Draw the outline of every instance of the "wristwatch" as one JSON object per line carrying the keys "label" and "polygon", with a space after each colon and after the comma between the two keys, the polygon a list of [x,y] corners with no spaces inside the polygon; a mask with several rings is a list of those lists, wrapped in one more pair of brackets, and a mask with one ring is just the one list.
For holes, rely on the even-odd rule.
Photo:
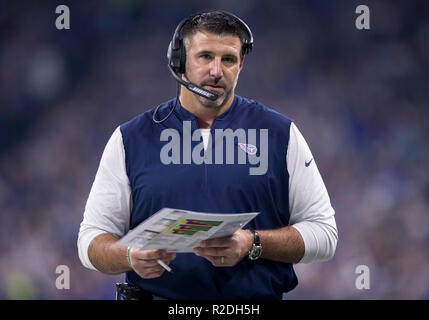
{"label": "wristwatch", "polygon": [[262,246],[260,242],[260,238],[258,232],[250,229],[254,236],[254,241],[252,246],[248,253],[248,258],[251,260],[255,260],[259,258],[261,256],[262,252]]}

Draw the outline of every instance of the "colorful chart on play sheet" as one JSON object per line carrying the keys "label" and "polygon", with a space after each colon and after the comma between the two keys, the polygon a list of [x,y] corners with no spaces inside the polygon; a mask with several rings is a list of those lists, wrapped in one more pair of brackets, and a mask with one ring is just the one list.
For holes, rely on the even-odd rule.
{"label": "colorful chart on play sheet", "polygon": [[198,246],[200,241],[211,238],[216,238],[230,235],[239,229],[243,227],[256,216],[259,212],[247,213],[206,213],[183,210],[178,209],[164,208],[141,223],[119,240],[117,244],[123,246],[136,246],[146,250],[162,248],[179,252],[192,252],[192,248]]}

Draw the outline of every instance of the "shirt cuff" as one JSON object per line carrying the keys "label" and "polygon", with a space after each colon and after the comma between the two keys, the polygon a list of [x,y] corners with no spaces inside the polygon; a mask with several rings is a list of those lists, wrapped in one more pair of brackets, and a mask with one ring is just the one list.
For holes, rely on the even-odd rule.
{"label": "shirt cuff", "polygon": [[93,265],[90,260],[89,258],[88,251],[89,246],[92,240],[99,235],[102,234],[106,233],[105,231],[98,229],[89,229],[79,232],[78,243],[78,251],[79,257],[83,265],[87,268],[93,270],[98,271]]}
{"label": "shirt cuff", "polygon": [[326,261],[331,259],[334,255],[338,238],[336,230],[331,224],[311,221],[302,221],[292,225],[301,235],[303,239],[305,247],[305,253],[299,263],[309,263],[317,261]]}

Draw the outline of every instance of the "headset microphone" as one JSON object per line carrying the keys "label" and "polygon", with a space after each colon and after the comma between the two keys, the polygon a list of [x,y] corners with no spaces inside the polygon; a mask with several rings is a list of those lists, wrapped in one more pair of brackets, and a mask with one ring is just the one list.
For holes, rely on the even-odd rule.
{"label": "headset microphone", "polygon": [[180,78],[180,76],[175,72],[174,71],[170,65],[168,65],[168,67],[175,80],[178,82],[178,88],[176,96],[176,101],[173,107],[170,111],[166,117],[160,120],[156,119],[156,115],[161,105],[158,106],[155,110],[153,114],[153,121],[156,123],[161,123],[167,119],[172,113],[176,107],[177,103],[179,99],[179,92],[180,84],[184,85],[187,89],[193,92],[210,100],[214,101],[218,98],[218,94],[207,90],[196,85],[190,82],[187,82]]}
{"label": "headset microphone", "polygon": [[214,101],[218,98],[218,94],[207,90],[194,84],[190,82],[187,82],[180,78],[180,76],[175,72],[174,71],[170,65],[168,65],[168,67],[171,73],[175,79],[177,81],[181,84],[183,85],[189,90],[193,92],[210,100]]}

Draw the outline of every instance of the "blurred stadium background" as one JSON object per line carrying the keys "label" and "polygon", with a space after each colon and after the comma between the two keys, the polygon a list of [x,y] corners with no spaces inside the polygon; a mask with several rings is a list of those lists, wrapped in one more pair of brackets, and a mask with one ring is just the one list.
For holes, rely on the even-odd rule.
{"label": "blurred stadium background", "polygon": [[[295,266],[300,284],[286,297],[290,299],[429,299],[429,293],[429,115],[429,24],[428,5],[423,1],[225,1],[163,1],[107,0],[103,1],[50,1],[2,1],[0,8],[0,299],[114,299],[114,282],[123,280],[124,276],[109,276],[85,269],[78,259],[76,240],[86,201],[105,143],[118,125],[175,95],[175,84],[166,67],[166,49],[177,23],[184,17],[199,10],[217,8],[228,10],[244,18],[254,33],[255,49],[247,58],[237,88],[237,93],[257,100],[294,119],[310,145],[325,182],[335,209],[340,238],[335,257],[329,262]],[[362,3],[371,9],[371,31],[360,31],[355,28],[355,8]],[[62,3],[70,7],[71,30],[55,29],[55,8]],[[357,290],[355,269],[360,264],[370,268],[370,290]],[[57,265],[70,267],[70,290],[58,290],[55,286]]]}

